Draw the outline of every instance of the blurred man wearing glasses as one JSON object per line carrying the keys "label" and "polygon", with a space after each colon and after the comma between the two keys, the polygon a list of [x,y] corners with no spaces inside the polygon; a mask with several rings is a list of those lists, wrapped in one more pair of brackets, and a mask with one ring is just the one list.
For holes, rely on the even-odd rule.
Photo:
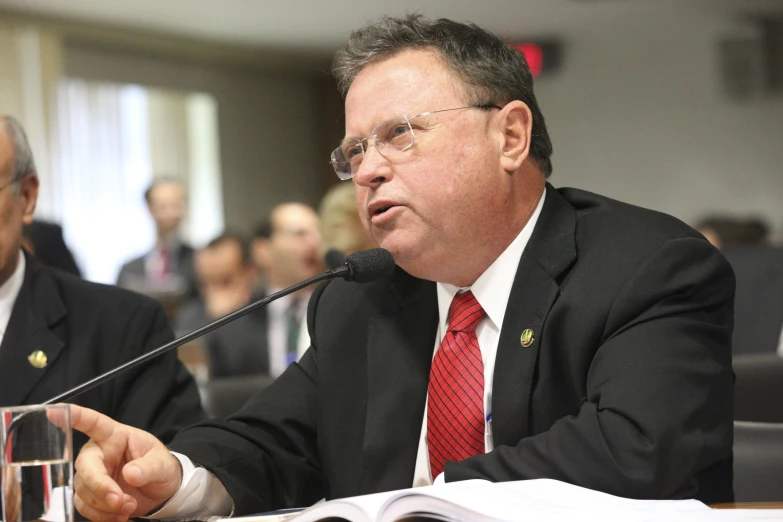
{"label": "blurred man wearing glasses", "polygon": [[[256,396],[230,421],[182,431],[168,449],[148,436],[81,409],[74,413],[75,425],[99,438],[77,462],[77,508],[98,521],[161,509],[152,518],[244,514],[337,497],[475,478],[502,481],[547,477],[618,495],[639,498],[698,498],[708,502],[731,500],[732,390],[731,354],[733,275],[726,261],[704,238],[674,218],[575,189],[556,189],[549,185],[551,145],[523,57],[477,26],[411,17],[385,20],[356,32],[338,52],[332,69],[345,96],[346,137],[331,157],[338,176],[356,184],[359,214],[375,242],[392,253],[399,268],[392,277],[362,286],[338,280],[318,288],[308,307],[312,348],[271,387]],[[149,446],[134,462],[112,458],[130,487],[121,488],[100,467],[112,444],[125,436]],[[198,476],[208,482],[208,495],[187,494]]]}

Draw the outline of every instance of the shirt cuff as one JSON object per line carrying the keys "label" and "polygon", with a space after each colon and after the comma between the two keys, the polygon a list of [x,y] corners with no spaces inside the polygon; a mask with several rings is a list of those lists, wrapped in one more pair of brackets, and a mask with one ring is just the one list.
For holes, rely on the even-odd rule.
{"label": "shirt cuff", "polygon": [[172,520],[187,521],[193,520],[206,521],[212,521],[232,515],[234,508],[233,501],[223,485],[216,476],[204,468],[198,467],[185,455],[173,452],[173,456],[179,460],[182,470],[182,481],[179,489],[159,510],[144,517],[150,519],[166,521]]}

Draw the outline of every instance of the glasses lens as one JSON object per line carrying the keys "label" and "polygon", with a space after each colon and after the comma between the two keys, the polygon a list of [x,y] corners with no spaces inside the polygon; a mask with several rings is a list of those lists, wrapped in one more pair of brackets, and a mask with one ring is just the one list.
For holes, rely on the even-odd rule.
{"label": "glasses lens", "polygon": [[349,180],[352,176],[352,168],[350,162],[347,161],[342,147],[339,147],[333,151],[331,155],[331,163],[336,173],[341,180]]}
{"label": "glasses lens", "polygon": [[373,135],[375,139],[376,145],[379,149],[384,149],[388,146],[399,151],[405,150],[411,146],[414,138],[412,129],[407,118],[396,118],[398,119],[389,120],[378,125],[373,131]]}

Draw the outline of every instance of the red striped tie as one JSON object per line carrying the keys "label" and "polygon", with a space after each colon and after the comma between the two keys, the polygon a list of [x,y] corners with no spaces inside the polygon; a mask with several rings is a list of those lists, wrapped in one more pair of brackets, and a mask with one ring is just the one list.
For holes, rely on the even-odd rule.
{"label": "red striped tie", "polygon": [[476,326],[486,314],[471,292],[465,292],[454,297],[450,309],[448,330],[435,355],[431,368],[428,392],[427,437],[431,471],[433,480],[443,471],[446,461],[459,461],[485,452],[484,429],[484,373],[482,356],[475,331]]}

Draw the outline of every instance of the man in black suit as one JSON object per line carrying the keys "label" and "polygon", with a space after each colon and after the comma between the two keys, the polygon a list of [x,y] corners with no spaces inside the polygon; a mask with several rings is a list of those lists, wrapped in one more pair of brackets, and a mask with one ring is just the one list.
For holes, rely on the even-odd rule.
{"label": "man in black suit", "polygon": [[[247,240],[233,233],[224,233],[212,240],[195,254],[195,264],[202,297],[185,305],[178,316],[175,325],[179,335],[187,333],[247,305],[261,296],[254,295],[256,275],[249,254]],[[268,326],[267,309],[261,308],[205,335],[201,340],[205,352],[210,378],[220,378],[256,374],[269,374],[269,360],[267,334]]]}
{"label": "man in black suit", "polygon": [[[251,241],[251,256],[260,276],[263,280],[263,285],[258,291],[263,294],[272,294],[321,273],[324,267],[318,216],[313,207],[297,202],[284,202],[273,207],[266,218],[257,226]],[[297,361],[309,345],[309,337],[303,325],[312,288],[307,287],[276,300],[263,309],[266,315],[267,329],[265,342],[269,358],[269,374],[276,378],[293,362]]]}
{"label": "man in black suit", "polygon": [[164,177],[156,179],[145,192],[144,197],[156,228],[156,243],[148,253],[129,261],[121,267],[117,280],[118,285],[147,295],[151,295],[158,298],[173,309],[177,307],[181,299],[196,297],[198,294],[193,263],[194,249],[179,239],[179,228],[186,209],[186,200],[184,188],[178,180]]}
{"label": "man in black suit", "polygon": [[[21,125],[13,117],[0,117],[0,272],[0,407],[40,403],[171,340],[172,333],[159,304],[152,300],[121,289],[87,282],[41,263],[22,251],[22,226],[31,222],[38,194],[38,181],[32,155]],[[170,440],[177,431],[204,418],[195,383],[172,352],[77,397],[74,402],[154,433],[163,440]],[[77,432],[74,436],[74,448],[77,452],[88,438]]]}
{"label": "man in black suit", "polygon": [[[698,498],[708,502],[732,499],[732,387],[731,354],[733,275],[727,262],[703,237],[676,219],[579,190],[554,188],[545,182],[551,171],[551,146],[524,59],[496,37],[472,25],[411,17],[385,20],[354,33],[337,54],[333,68],[346,99],[346,138],[331,156],[338,175],[355,183],[360,216],[375,242],[392,253],[398,266],[394,275],[362,286],[339,280],[319,287],[310,301],[308,323],[312,344],[307,354],[229,420],[184,430],[167,448],[147,435],[82,409],[73,409],[75,426],[96,436],[77,459],[75,506],[86,516],[101,521],[152,512],[152,518],[244,514],[331,498],[476,477],[499,481],[547,477],[618,495],[640,498]],[[111,445],[127,438],[150,449],[133,461],[112,456]],[[123,489],[101,469],[105,458],[120,469],[127,484]],[[209,495],[189,494],[195,479]]]}

